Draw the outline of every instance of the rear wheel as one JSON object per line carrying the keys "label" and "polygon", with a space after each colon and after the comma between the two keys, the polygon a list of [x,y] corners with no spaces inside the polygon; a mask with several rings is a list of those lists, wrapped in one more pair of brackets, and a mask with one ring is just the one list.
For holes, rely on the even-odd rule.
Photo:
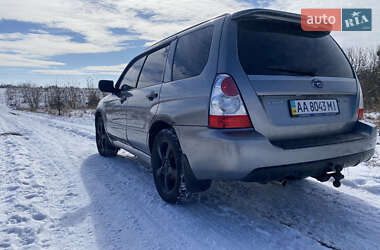
{"label": "rear wheel", "polygon": [[99,154],[105,157],[112,157],[116,156],[119,149],[113,146],[108,137],[105,131],[104,124],[102,118],[98,117],[95,124],[96,130],[96,141],[97,147]]}
{"label": "rear wheel", "polygon": [[177,137],[175,133],[172,129],[164,129],[158,133],[154,140],[151,160],[153,171],[153,175],[156,188],[159,194],[163,200],[169,203],[176,203],[179,201],[184,201],[190,199],[191,193],[187,191],[184,179],[184,173],[182,163],[182,151]]}

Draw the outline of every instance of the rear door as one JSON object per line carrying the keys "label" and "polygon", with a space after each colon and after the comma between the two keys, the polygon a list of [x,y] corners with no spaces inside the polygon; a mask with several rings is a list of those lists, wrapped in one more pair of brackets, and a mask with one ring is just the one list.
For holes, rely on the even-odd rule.
{"label": "rear door", "polygon": [[157,111],[159,102],[159,97],[164,74],[165,65],[170,46],[165,46],[149,54],[146,59],[139,77],[137,88],[128,91],[129,96],[127,103],[127,117],[126,121],[127,125],[127,134],[128,142],[135,147],[147,153],[149,152],[149,148],[146,143],[149,126]]}
{"label": "rear door", "polygon": [[[351,67],[347,59],[337,44],[327,32],[308,32],[302,31],[299,24],[290,22],[256,19],[256,20],[240,20],[237,26],[237,45],[239,61],[247,77],[253,91],[243,93],[245,99],[251,99],[253,94],[257,94],[261,106],[255,105],[250,101],[246,101],[251,118],[255,127],[259,129],[268,137],[273,140],[295,138],[320,136],[347,132],[352,128],[356,120],[357,92],[357,84]],[[265,112],[265,120],[256,120],[255,113]],[[332,108],[333,105],[338,107]]]}

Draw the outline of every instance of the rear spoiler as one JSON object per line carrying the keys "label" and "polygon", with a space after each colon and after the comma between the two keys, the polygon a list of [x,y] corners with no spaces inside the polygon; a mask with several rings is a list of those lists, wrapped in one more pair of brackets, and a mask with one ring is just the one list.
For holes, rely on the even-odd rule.
{"label": "rear spoiler", "polygon": [[[254,19],[258,20],[275,21],[279,21],[293,23],[301,25],[301,15],[299,14],[292,13],[281,11],[272,10],[266,9],[247,9],[249,10],[245,10],[237,12],[231,15],[231,19],[236,20],[243,20],[247,19],[251,20]],[[323,30],[324,33],[329,33],[331,32],[327,30]],[[326,29],[326,25],[323,25],[324,29]]]}
{"label": "rear spoiler", "polygon": [[265,9],[247,9],[249,10],[245,10],[237,12],[231,15],[232,20],[233,19],[265,19],[278,20],[297,23],[300,23],[301,19],[301,15],[287,12],[273,10]]}

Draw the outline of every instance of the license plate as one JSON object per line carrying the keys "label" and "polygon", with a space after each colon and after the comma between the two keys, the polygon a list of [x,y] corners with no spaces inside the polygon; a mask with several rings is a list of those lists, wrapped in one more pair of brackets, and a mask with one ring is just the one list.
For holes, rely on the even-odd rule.
{"label": "license plate", "polygon": [[290,107],[291,115],[294,116],[303,116],[324,115],[335,114],[339,113],[339,109],[338,105],[337,100],[331,99],[329,100],[290,100]]}

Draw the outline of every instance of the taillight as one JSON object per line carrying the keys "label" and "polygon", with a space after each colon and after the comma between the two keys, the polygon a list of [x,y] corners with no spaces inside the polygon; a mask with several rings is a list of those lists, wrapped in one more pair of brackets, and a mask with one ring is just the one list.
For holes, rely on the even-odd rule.
{"label": "taillight", "polygon": [[239,91],[237,87],[235,82],[232,77],[226,74],[219,74],[216,78],[214,84],[211,96],[210,104],[209,117],[209,127],[214,128],[251,128],[252,126],[251,122],[248,115]]}
{"label": "taillight", "polygon": [[364,109],[359,109],[358,112],[358,118],[359,120],[364,119]]}
{"label": "taillight", "polygon": [[358,85],[359,98],[358,107],[358,120],[364,119],[364,107],[363,96],[361,86],[359,81],[357,81]]}

